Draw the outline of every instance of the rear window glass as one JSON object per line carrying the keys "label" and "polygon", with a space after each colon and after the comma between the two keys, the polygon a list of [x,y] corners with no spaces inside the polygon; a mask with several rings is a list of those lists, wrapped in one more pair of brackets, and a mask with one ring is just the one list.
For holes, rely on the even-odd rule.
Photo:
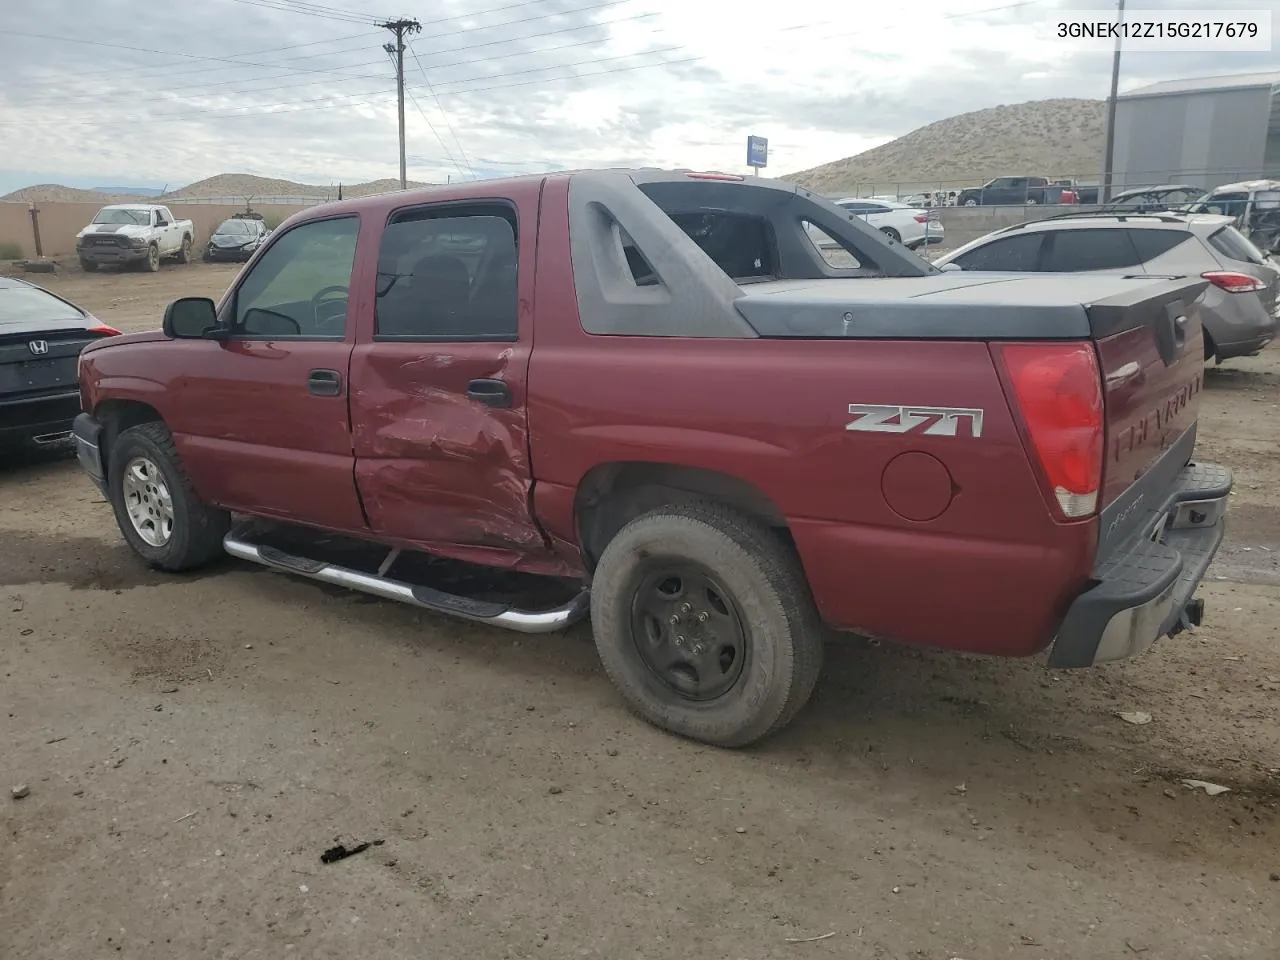
{"label": "rear window glass", "polygon": [[974,249],[952,261],[966,271],[995,271],[1028,272],[1038,270],[1038,260],[1043,234],[1021,234],[1016,236],[1001,238]]}
{"label": "rear window glass", "polygon": [[81,321],[84,316],[72,306],[37,288],[25,286],[0,287],[0,329],[7,324],[38,322]]}
{"label": "rear window glass", "polygon": [[1056,232],[1051,235],[1051,244],[1044,268],[1047,272],[1080,272],[1123,268],[1137,265],[1140,261],[1139,254],[1129,237],[1130,231],[1119,229],[1071,229]]}
{"label": "rear window glass", "polygon": [[670,218],[729,276],[736,280],[771,277],[775,274],[773,246],[767,222],[763,218],[745,215],[717,213],[672,213]]}
{"label": "rear window glass", "polygon": [[1161,229],[1129,230],[1131,241],[1135,247],[1141,262],[1145,263],[1168,252],[1191,238],[1191,234],[1185,231]]}
{"label": "rear window glass", "polygon": [[1208,240],[1211,247],[1220,254],[1235,260],[1253,263],[1265,263],[1265,258],[1262,252],[1234,227],[1227,226],[1213,233]]}

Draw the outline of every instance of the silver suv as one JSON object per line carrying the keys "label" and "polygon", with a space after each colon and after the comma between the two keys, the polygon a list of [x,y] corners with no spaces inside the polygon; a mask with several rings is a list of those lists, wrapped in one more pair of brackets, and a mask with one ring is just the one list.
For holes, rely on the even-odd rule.
{"label": "silver suv", "polygon": [[1187,276],[1200,276],[1209,281],[1202,305],[1206,359],[1215,358],[1218,363],[1230,358],[1255,355],[1275,337],[1280,323],[1276,300],[1280,287],[1280,268],[1232,226],[1232,218],[1226,216],[1170,213],[1110,214],[1076,213],[1015,225],[981,237],[936,260],[934,265],[951,270],[1005,272],[1095,272]]}

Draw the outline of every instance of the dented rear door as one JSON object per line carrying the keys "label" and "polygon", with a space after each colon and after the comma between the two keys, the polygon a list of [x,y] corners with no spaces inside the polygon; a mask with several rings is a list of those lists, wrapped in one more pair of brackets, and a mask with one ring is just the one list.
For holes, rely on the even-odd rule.
{"label": "dented rear door", "polygon": [[495,200],[420,204],[393,212],[381,238],[371,312],[351,363],[351,410],[357,486],[372,530],[386,538],[448,556],[537,571],[550,554],[530,511],[531,474],[528,451],[526,385],[532,335],[533,278],[538,183],[511,187],[507,197]]}

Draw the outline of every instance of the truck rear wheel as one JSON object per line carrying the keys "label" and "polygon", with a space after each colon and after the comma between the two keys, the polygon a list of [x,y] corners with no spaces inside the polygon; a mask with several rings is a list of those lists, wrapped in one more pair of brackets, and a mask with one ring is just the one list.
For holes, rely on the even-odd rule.
{"label": "truck rear wheel", "polygon": [[144,262],[145,269],[149,272],[157,272],[160,268],[160,257],[158,245],[153,243],[149,246],[147,258]]}
{"label": "truck rear wheel", "polygon": [[230,514],[206,504],[197,496],[182,466],[170,433],[163,423],[149,422],[122,431],[110,450],[108,469],[108,490],[118,525],[132,549],[151,566],[172,571],[188,570],[204,565],[222,553],[222,539],[229,528]]}
{"label": "truck rear wheel", "polygon": [[742,512],[710,502],[658,508],[632,521],[617,534],[602,553],[592,583],[591,612],[596,645],[606,671],[632,709],[654,725],[683,736],[724,747],[744,747],[785,726],[809,699],[820,671],[824,633],[797,557],[775,533]]}

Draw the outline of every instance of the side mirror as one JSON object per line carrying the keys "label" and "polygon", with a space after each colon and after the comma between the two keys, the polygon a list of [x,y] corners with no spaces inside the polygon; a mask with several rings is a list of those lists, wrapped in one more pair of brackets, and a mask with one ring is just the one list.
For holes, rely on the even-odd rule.
{"label": "side mirror", "polygon": [[176,339],[201,339],[210,338],[218,329],[216,306],[212,299],[200,297],[186,297],[173,301],[165,310],[162,329],[166,336]]}

